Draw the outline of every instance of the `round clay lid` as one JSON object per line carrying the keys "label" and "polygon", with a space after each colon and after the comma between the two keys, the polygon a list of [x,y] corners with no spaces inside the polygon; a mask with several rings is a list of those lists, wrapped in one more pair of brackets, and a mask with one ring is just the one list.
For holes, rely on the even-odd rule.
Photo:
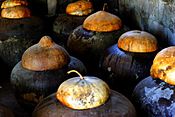
{"label": "round clay lid", "polygon": [[105,11],[99,11],[95,13],[90,15],[90,16],[87,17],[83,23],[83,28],[87,29],[88,30],[100,32],[108,32],[116,30],[119,30],[122,26],[122,22],[120,18],[115,15],[112,14]]}
{"label": "round clay lid", "polygon": [[130,52],[134,52],[143,53],[152,52],[156,51],[158,47],[157,46],[157,39],[151,34],[147,32],[138,30],[134,30],[126,32],[119,37],[118,43],[118,47],[126,51]]}
{"label": "round clay lid", "polygon": [[24,53],[22,57],[22,66],[27,69],[30,70],[37,71],[52,70],[59,69],[69,64],[70,60],[70,57],[67,51],[62,47],[53,42],[51,38],[48,36],[43,36],[39,42],[39,43],[36,44],[28,48]]}
{"label": "round clay lid", "polygon": [[92,3],[88,1],[84,0],[81,0],[77,1],[73,3],[68,4],[68,6],[66,8],[66,12],[67,14],[80,16],[87,15],[92,12],[93,8],[92,7]]}
{"label": "round clay lid", "polygon": [[67,73],[74,72],[78,73],[80,77],[74,77],[67,80],[62,83],[59,87],[56,94],[56,98],[64,105],[73,109],[78,109],[78,110],[94,108],[104,104],[108,99],[110,94],[110,89],[108,85],[102,80],[96,77],[88,76],[83,77],[80,73],[74,70],[72,70]]}
{"label": "round clay lid", "polygon": [[25,0],[6,0],[2,3],[1,8],[8,8],[18,6],[28,6],[28,2]]}
{"label": "round clay lid", "polygon": [[31,12],[30,11],[27,7],[23,6],[17,6],[13,7],[2,9],[1,13],[1,17],[6,18],[12,19],[23,18],[30,17],[31,16]]}
{"label": "round clay lid", "polygon": [[153,78],[158,78],[172,85],[175,85],[175,46],[170,46],[172,47],[168,47],[160,51],[155,57],[153,61],[153,63],[151,67],[150,73]]}

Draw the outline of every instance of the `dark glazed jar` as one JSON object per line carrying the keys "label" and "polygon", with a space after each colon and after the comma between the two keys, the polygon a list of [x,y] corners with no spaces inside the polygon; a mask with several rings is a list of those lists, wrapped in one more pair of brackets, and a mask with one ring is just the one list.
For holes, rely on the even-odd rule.
{"label": "dark glazed jar", "polygon": [[92,13],[93,9],[92,3],[90,1],[84,0],[78,0],[75,2],[69,3],[65,9],[65,12],[61,14],[58,14],[58,15],[53,24],[53,30],[56,36],[60,37],[65,45],[66,48],[66,44],[69,36],[76,27],[82,24],[85,19],[88,15]]}
{"label": "dark glazed jar", "polygon": [[118,44],[116,44],[108,48],[105,52],[103,56],[103,58],[100,62],[100,67],[102,68],[104,79],[107,83],[108,82],[112,89],[116,90],[128,97],[130,97],[134,88],[136,84],[144,78],[148,76],[149,76],[149,71],[152,64],[152,62],[157,51],[157,42],[156,38],[152,35],[144,31],[134,30],[125,33],[121,35],[118,41]]}
{"label": "dark glazed jar", "polygon": [[72,116],[77,117],[87,117],[91,116],[96,117],[136,117],[136,112],[134,107],[131,103],[126,97],[119,93],[115,91],[111,91],[111,95],[109,100],[103,105],[97,108],[90,109],[84,110],[74,110],[64,106],[56,99],[55,94],[53,94],[46,98],[41,102],[37,105],[33,113],[33,116],[31,117],[62,117],[64,114],[64,117],[68,117]]}
{"label": "dark glazed jar", "polygon": [[150,71],[150,76],[138,83],[133,92],[132,98],[136,105],[138,109],[140,116],[145,117],[171,117],[175,116],[175,90],[175,86],[174,88],[175,82],[174,78],[175,74],[175,66],[174,62],[175,56],[175,47],[173,46],[169,47],[168,47],[160,51],[155,57],[152,65]]}
{"label": "dark glazed jar", "polygon": [[[67,117],[71,116],[76,117],[90,117],[88,116],[97,117],[136,117],[136,112],[134,107],[130,101],[125,97],[121,94],[115,91],[111,90],[110,89],[108,85],[102,80],[97,77],[91,76],[82,76],[77,72],[79,74],[79,77],[74,77],[67,80],[62,83],[58,88],[57,92],[49,96],[43,100],[38,104],[33,112],[33,117],[63,117],[61,116]],[[68,73],[75,72],[77,71],[73,70],[72,70]]]}
{"label": "dark glazed jar", "polygon": [[42,37],[46,32],[44,22],[41,18],[33,16],[29,9],[27,8],[28,2],[24,0],[16,2],[11,0],[5,0],[2,4],[1,8],[2,8],[0,20],[0,58],[6,63],[8,67],[13,68],[15,64],[17,64],[20,60],[24,51],[29,47],[39,41],[38,39]]}
{"label": "dark glazed jar", "polygon": [[94,68],[98,66],[99,60],[105,49],[106,49],[112,45],[117,42],[119,36],[127,30],[125,26],[122,26],[122,23],[120,19],[116,16],[112,14],[105,11],[99,11],[87,17],[83,23],[83,25],[81,25],[74,29],[72,33],[70,35],[68,39],[67,45],[68,51],[69,51],[75,56],[84,62],[88,69],[90,69]]}
{"label": "dark glazed jar", "polygon": [[45,36],[41,38],[40,42],[28,48],[23,54],[21,62],[18,63],[13,69],[11,73],[11,83],[14,89],[18,102],[25,107],[29,107],[29,109],[33,109],[40,100],[52,93],[56,91],[57,87],[66,79],[66,74],[70,60],[70,57],[66,50],[62,47],[53,42],[51,38],[49,36]]}

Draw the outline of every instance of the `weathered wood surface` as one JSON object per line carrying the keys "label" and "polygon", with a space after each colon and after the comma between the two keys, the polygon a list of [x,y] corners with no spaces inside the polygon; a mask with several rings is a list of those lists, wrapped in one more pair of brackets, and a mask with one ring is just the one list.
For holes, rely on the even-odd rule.
{"label": "weathered wood surface", "polygon": [[117,3],[118,1],[118,9],[120,14],[125,20],[125,22],[127,22],[133,26],[135,28],[140,28],[141,30],[145,30],[155,35],[158,39],[160,44],[164,47],[172,45],[175,45],[175,18],[174,14],[175,8],[175,0],[116,0]]}

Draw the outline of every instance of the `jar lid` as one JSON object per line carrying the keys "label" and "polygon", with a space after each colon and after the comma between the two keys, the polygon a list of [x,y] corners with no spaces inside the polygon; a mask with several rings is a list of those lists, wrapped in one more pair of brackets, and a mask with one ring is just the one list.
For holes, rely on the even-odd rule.
{"label": "jar lid", "polygon": [[100,32],[107,32],[111,31],[118,30],[122,27],[122,22],[120,18],[115,15],[112,14],[105,11],[99,11],[95,13],[90,15],[90,16],[87,17],[83,23],[83,28],[87,29],[88,30]]}
{"label": "jar lid", "polygon": [[108,85],[102,80],[96,77],[88,76],[83,77],[80,73],[74,70],[72,70],[67,73],[75,72],[81,77],[74,77],[67,80],[62,83],[59,87],[56,94],[56,98],[64,105],[73,109],[78,109],[78,110],[94,108],[99,106],[105,103],[109,97],[110,93],[110,90]]}
{"label": "jar lid", "polygon": [[39,43],[36,44],[28,48],[24,53],[22,57],[22,66],[27,69],[30,70],[36,71],[53,70],[62,68],[67,65],[68,65],[70,61],[70,57],[67,51],[62,47],[53,42],[52,39],[48,36],[43,36],[39,42]]}
{"label": "jar lid", "polygon": [[1,13],[1,17],[6,18],[12,19],[23,18],[30,17],[31,16],[31,12],[30,11],[27,7],[23,6],[17,6],[13,7],[2,9]]}
{"label": "jar lid", "polygon": [[118,47],[126,51],[131,52],[136,52],[141,53],[152,52],[156,51],[158,47],[157,46],[157,39],[151,34],[147,32],[138,30],[134,30],[126,32],[119,37],[118,43]]}
{"label": "jar lid", "polygon": [[1,8],[8,8],[18,6],[28,6],[28,2],[25,0],[6,0],[2,3]]}
{"label": "jar lid", "polygon": [[92,3],[88,1],[84,0],[80,0],[69,4],[68,5],[66,8],[66,12],[67,14],[80,16],[87,15],[92,12],[93,8],[92,7]]}
{"label": "jar lid", "polygon": [[153,78],[158,78],[172,85],[175,85],[175,46],[170,46],[172,47],[168,47],[162,50],[158,53],[157,54],[154,59],[153,62],[152,66],[151,67],[150,73]]}

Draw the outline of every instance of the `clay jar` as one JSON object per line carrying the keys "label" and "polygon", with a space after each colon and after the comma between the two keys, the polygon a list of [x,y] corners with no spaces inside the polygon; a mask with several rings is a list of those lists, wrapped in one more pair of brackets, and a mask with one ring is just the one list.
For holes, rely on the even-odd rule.
{"label": "clay jar", "polygon": [[[91,69],[97,67],[97,66],[99,62],[98,62],[104,50],[112,45],[117,42],[118,38],[121,34],[125,32],[125,28],[122,27],[122,23],[119,17],[105,11],[99,11],[87,17],[83,23],[83,25],[81,25],[74,29],[72,33],[70,35],[68,39],[67,45],[68,51],[69,51],[75,56],[84,62],[87,67],[87,68]],[[91,66],[89,65],[93,65],[93,67]]]}
{"label": "clay jar", "polygon": [[133,95],[133,100],[136,104],[138,109],[138,112],[140,112],[140,116],[145,117],[163,117],[168,116],[166,117],[171,117],[175,116],[175,112],[174,114],[175,108],[175,96],[174,91],[175,93],[175,86],[174,88],[175,82],[174,77],[175,73],[174,69],[175,69],[174,63],[175,57],[175,47],[173,46],[165,48],[158,53],[155,57],[152,65],[150,71],[150,76],[145,78],[145,79],[138,83],[134,90]]}
{"label": "clay jar", "polygon": [[66,48],[66,42],[67,44],[68,37],[77,26],[81,25],[87,16],[93,11],[93,7],[91,2],[86,0],[79,0],[68,4],[64,12],[65,13],[59,14],[58,15],[53,24],[53,30],[55,34],[56,35],[61,38],[64,43]]}
{"label": "clay jar", "polygon": [[157,51],[156,50],[158,49],[157,42],[156,38],[148,32],[136,30],[132,30],[125,33],[121,35],[118,41],[118,43],[113,45],[107,49],[103,56],[102,62],[101,60],[100,63],[100,67],[102,68],[103,77],[106,82],[108,82],[112,89],[116,90],[124,94],[125,96],[130,97],[133,90],[136,84],[144,78],[148,76],[149,76],[149,71],[152,64],[152,62]]}
{"label": "clay jar", "polygon": [[48,36],[43,36],[40,41],[36,44],[30,47],[24,52],[22,56],[22,60],[16,64],[11,73],[11,83],[14,89],[15,94],[18,101],[21,105],[32,110],[40,100],[52,93],[56,91],[57,87],[66,79],[66,72],[68,69],[68,65],[70,61],[70,57],[66,50],[62,47],[53,42],[51,38]]}
{"label": "clay jar", "polygon": [[16,63],[19,62],[24,51],[29,47],[40,40],[37,40],[46,32],[43,20],[37,17],[33,16],[31,16],[31,13],[29,9],[27,8],[28,2],[24,0],[12,1],[14,0],[5,0],[2,4],[1,8],[2,8],[0,20],[0,45],[0,57],[8,67],[13,68]]}
{"label": "clay jar", "polygon": [[33,112],[33,116],[31,117],[63,117],[61,116],[67,117],[71,116],[76,117],[90,117],[88,116],[97,117],[136,117],[136,112],[134,107],[130,101],[125,97],[119,93],[109,89],[108,85],[103,81],[100,79],[96,77],[90,76],[84,76],[84,77],[80,75],[80,77],[74,77],[67,80],[62,83],[59,87],[56,93],[54,93],[49,96],[43,100],[38,104]]}

